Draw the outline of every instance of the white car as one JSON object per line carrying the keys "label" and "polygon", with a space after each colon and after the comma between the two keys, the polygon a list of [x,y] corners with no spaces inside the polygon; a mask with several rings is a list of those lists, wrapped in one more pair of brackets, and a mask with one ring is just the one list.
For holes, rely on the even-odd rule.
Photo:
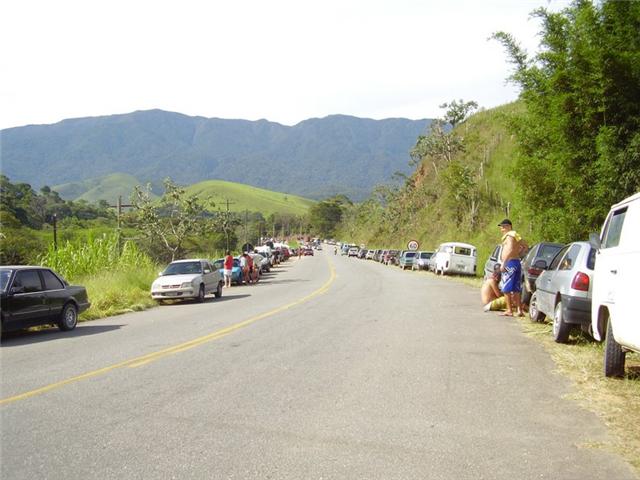
{"label": "white car", "polygon": [[172,299],[185,299],[194,298],[203,303],[206,295],[212,293],[218,298],[222,296],[223,278],[218,269],[214,268],[207,259],[187,259],[171,262],[152,284],[151,289],[151,297],[159,302]]}
{"label": "white car", "polygon": [[447,242],[440,245],[435,253],[430,260],[433,261],[435,273],[443,275],[448,274],[458,274],[475,275],[476,271],[476,266],[477,250],[475,246],[469,244],[457,242]]}
{"label": "white car", "polygon": [[600,235],[595,234],[591,235],[591,244],[597,249],[592,296],[591,317],[593,335],[598,341],[606,340],[604,359],[604,372],[606,376],[619,377],[624,375],[626,350],[640,352],[640,324],[635,300],[638,293],[637,280],[640,269],[640,192],[611,207],[610,211],[605,221]]}

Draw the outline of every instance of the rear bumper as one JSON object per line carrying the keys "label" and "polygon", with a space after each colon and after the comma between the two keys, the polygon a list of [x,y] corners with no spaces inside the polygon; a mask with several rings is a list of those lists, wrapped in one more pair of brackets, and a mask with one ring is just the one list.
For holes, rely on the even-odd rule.
{"label": "rear bumper", "polygon": [[563,314],[563,319],[566,323],[573,324],[591,324],[591,298],[582,298],[567,296],[562,296]]}

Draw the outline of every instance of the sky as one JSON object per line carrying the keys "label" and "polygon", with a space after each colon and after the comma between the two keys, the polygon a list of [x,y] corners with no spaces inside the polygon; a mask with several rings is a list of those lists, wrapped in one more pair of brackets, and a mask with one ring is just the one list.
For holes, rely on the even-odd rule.
{"label": "sky", "polygon": [[261,118],[291,126],[305,119],[339,114],[378,119],[396,117],[415,119],[442,117],[441,104],[455,99],[474,100],[487,109],[515,100],[519,89],[505,81],[512,70],[500,43],[488,39],[493,32],[503,30],[513,34],[531,54],[538,50],[540,24],[528,15],[540,5],[555,11],[569,5],[567,0],[235,0],[100,0],[7,0],[0,8],[0,46],[0,128],[53,123],[68,118],[108,115],[156,108],[196,116],[256,120]]}

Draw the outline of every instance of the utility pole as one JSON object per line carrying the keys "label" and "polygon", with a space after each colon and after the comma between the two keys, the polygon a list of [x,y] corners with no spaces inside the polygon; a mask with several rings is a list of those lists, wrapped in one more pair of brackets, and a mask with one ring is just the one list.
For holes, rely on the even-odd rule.
{"label": "utility pole", "polygon": [[225,242],[226,247],[225,251],[229,251],[229,228],[230,210],[229,205],[237,202],[232,202],[227,198],[225,199],[226,203],[226,212],[225,217],[223,221],[223,231],[224,229],[226,244]]}
{"label": "utility pole", "polygon": [[53,232],[54,246],[54,250],[56,250],[56,252],[58,248],[57,241],[57,213],[54,213],[53,216]]}
{"label": "utility pole", "polygon": [[117,216],[117,242],[118,252],[120,252],[121,230],[121,222],[122,208],[133,207],[135,205],[127,204],[122,204],[122,196],[118,196],[117,205],[108,205],[112,208],[116,208]]}

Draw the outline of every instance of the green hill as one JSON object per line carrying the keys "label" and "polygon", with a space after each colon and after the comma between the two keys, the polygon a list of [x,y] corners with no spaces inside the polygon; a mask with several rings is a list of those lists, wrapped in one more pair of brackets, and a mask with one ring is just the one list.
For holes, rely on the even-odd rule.
{"label": "green hill", "polygon": [[208,180],[186,187],[187,194],[196,195],[201,199],[210,197],[215,204],[216,208],[225,209],[227,200],[229,201],[229,210],[237,212],[248,211],[260,212],[265,218],[273,213],[281,214],[304,215],[315,202],[299,196],[267,190],[238,183],[216,180]]}
{"label": "green hill", "polygon": [[119,196],[121,196],[124,204],[128,202],[135,186],[141,183],[138,179],[131,175],[120,173],[116,173],[107,176],[53,186],[52,189],[60,194],[62,198],[75,201],[80,200],[84,200],[90,203],[94,203],[100,200],[105,200],[111,204],[115,204]]}
{"label": "green hill", "polygon": [[524,235],[530,244],[544,239],[536,238],[535,227],[518,204],[515,182],[510,177],[515,158],[515,141],[506,128],[512,116],[525,107],[520,103],[512,103],[494,109],[478,112],[457,128],[459,135],[464,137],[466,149],[451,162],[466,169],[474,185],[475,213],[469,200],[455,195],[450,186],[455,180],[448,179],[447,174],[454,179],[458,178],[457,172],[450,171],[452,165],[443,163],[435,167],[429,162],[423,162],[384,208],[373,198],[354,207],[359,212],[346,217],[358,220],[344,223],[341,228],[341,238],[373,247],[404,248],[409,240],[419,240],[421,250],[433,250],[444,241],[459,241],[471,243],[478,247],[478,265],[480,269],[490,252],[499,241],[498,222],[506,216],[510,217],[516,229]]}

